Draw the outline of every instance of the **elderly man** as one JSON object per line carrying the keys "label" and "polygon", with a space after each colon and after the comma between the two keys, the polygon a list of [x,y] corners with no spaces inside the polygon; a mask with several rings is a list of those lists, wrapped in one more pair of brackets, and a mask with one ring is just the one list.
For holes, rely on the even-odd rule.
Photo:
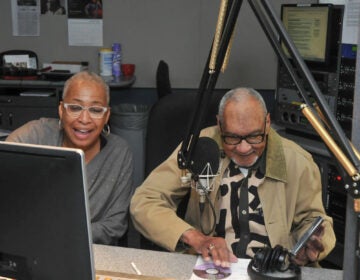
{"label": "elderly man", "polygon": [[[319,169],[309,153],[293,142],[279,136],[271,127],[270,117],[263,99],[257,91],[247,88],[237,88],[226,93],[220,102],[217,126],[204,129],[200,135],[213,138],[223,152],[220,161],[219,173],[214,180],[214,190],[210,192],[203,208],[199,206],[199,195],[191,185],[183,186],[180,181],[181,171],[177,165],[177,150],[164,162],[157,167],[137,190],[131,201],[131,215],[137,229],[146,237],[168,250],[176,250],[177,245],[185,243],[207,260],[211,259],[218,265],[227,267],[239,257],[253,257],[259,248],[280,246],[291,249],[301,236],[318,216],[325,218],[320,231],[315,234],[294,259],[297,264],[304,265],[323,259],[335,246],[335,237],[332,226],[332,219],[325,214],[321,193],[322,189]],[[178,204],[190,190],[190,196],[184,221],[175,214]]]}

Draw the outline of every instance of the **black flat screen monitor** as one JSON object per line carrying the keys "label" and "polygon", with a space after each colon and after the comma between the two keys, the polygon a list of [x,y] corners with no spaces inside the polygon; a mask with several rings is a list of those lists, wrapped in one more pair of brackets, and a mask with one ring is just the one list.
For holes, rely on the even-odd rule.
{"label": "black flat screen monitor", "polygon": [[37,280],[95,279],[88,205],[83,152],[80,150],[0,142],[0,276],[16,279]]}
{"label": "black flat screen monitor", "polygon": [[[281,16],[284,26],[297,49],[305,62],[315,65],[326,65],[330,63],[330,59],[332,44],[331,36],[333,31],[331,27],[333,5],[329,4],[295,5],[297,4],[283,4],[281,7]],[[285,47],[285,54],[289,54],[288,53]]]}

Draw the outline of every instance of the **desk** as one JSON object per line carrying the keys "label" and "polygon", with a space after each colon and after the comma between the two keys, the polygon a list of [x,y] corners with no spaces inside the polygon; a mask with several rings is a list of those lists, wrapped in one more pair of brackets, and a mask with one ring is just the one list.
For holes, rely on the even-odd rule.
{"label": "desk", "polygon": [[[109,246],[99,245],[94,245],[93,248],[94,252],[95,268],[98,270],[103,270],[134,274],[131,264],[131,262],[134,262],[143,275],[158,277],[174,278],[180,280],[187,280],[191,278],[193,268],[196,262],[197,256],[176,253],[162,252],[129,248]],[[304,267],[302,270],[302,280],[321,280],[325,279],[330,280],[343,280],[343,274],[341,270],[320,269]]]}

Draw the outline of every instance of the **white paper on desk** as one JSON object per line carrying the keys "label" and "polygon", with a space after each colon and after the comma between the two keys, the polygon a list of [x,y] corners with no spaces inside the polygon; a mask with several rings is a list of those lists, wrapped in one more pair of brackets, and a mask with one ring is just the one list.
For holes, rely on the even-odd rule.
{"label": "white paper on desk", "polygon": [[10,67],[11,65],[16,67],[29,68],[30,68],[30,62],[29,55],[4,55],[4,62],[6,66]]}
{"label": "white paper on desk", "polygon": [[[227,280],[250,280],[250,278],[247,273],[247,268],[250,261],[250,259],[238,259],[238,263],[232,263],[231,266],[231,275],[225,278]],[[206,263],[201,256],[199,256],[195,265],[195,267],[202,264]],[[205,279],[200,277],[199,277],[193,273],[190,279],[190,280],[194,280]]]}

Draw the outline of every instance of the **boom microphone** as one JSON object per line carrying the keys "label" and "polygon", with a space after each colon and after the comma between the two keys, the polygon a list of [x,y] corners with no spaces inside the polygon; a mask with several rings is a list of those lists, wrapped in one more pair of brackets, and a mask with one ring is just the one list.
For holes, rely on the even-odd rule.
{"label": "boom microphone", "polygon": [[212,180],[217,174],[219,167],[220,151],[218,145],[212,138],[206,137],[200,137],[197,142],[194,151],[191,163],[189,169],[192,174],[192,178],[195,182],[195,187],[200,196],[200,205],[203,205],[207,193],[212,190]]}
{"label": "boom microphone", "polygon": [[218,145],[212,138],[208,137],[199,137],[194,150],[194,151],[191,163],[189,168],[192,173],[198,175],[202,173],[204,168],[208,164],[210,165],[212,170],[216,172],[219,167],[219,163],[220,151]]}

